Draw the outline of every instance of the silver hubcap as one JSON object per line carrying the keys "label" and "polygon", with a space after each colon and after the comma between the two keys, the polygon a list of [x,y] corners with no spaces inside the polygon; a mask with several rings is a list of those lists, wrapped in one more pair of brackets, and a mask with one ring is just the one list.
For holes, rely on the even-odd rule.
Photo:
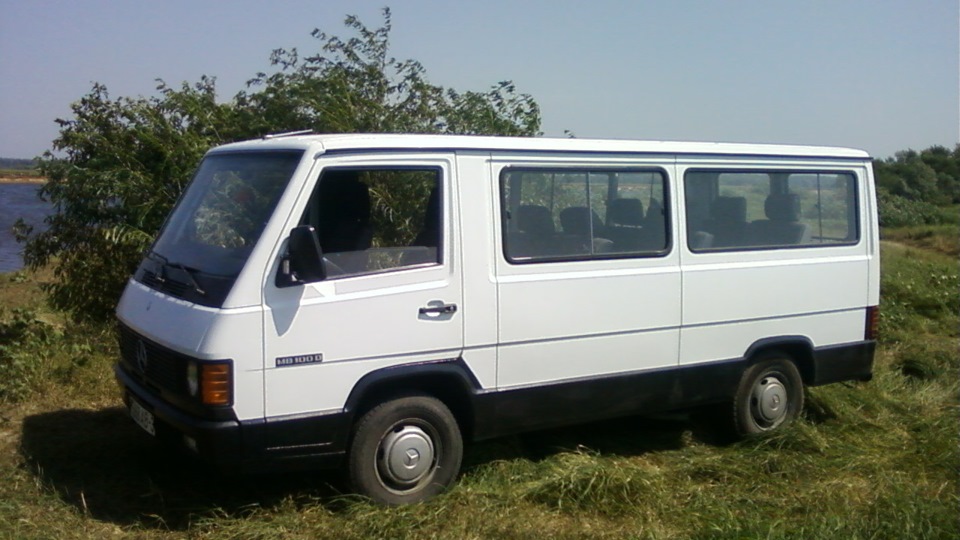
{"label": "silver hubcap", "polygon": [[759,380],[752,393],[751,407],[754,418],[763,427],[774,427],[783,421],[788,411],[788,395],[786,387],[777,377],[767,376]]}
{"label": "silver hubcap", "polygon": [[385,435],[381,442],[377,465],[383,480],[397,487],[406,488],[417,484],[433,470],[435,450],[431,437],[420,427],[411,425],[403,425],[396,428]]}

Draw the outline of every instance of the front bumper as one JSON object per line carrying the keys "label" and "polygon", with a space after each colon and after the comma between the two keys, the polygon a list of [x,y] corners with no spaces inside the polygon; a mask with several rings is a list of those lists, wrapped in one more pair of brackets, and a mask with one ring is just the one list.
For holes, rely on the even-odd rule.
{"label": "front bumper", "polygon": [[125,404],[130,409],[130,400],[135,400],[153,415],[157,438],[183,449],[224,472],[237,473],[252,473],[282,470],[294,470],[335,467],[341,464],[345,449],[350,418],[346,413],[304,415],[288,418],[242,421],[234,419],[215,420],[200,418],[176,407],[145,387],[135,378],[125,371],[121,364],[116,364],[114,373],[122,390]]}
{"label": "front bumper", "polygon": [[238,420],[212,420],[199,418],[180,410],[145,388],[118,364],[115,368],[116,378],[123,391],[124,404],[129,409],[131,400],[135,400],[153,415],[158,437],[180,446],[222,469],[232,469],[241,467],[254,458],[251,446],[244,438],[243,427]]}

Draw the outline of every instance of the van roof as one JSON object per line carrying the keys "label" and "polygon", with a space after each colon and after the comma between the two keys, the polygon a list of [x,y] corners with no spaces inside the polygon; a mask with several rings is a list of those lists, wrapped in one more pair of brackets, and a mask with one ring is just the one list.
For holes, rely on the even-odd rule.
{"label": "van roof", "polygon": [[418,150],[462,150],[524,152],[563,152],[586,153],[738,155],[869,159],[869,154],[861,150],[837,147],[766,144],[693,142],[561,138],[408,134],[306,134],[300,132],[287,135],[283,134],[269,136],[259,139],[218,146],[214,151],[230,151],[275,148],[313,149],[323,153],[334,153],[379,150],[413,151]]}

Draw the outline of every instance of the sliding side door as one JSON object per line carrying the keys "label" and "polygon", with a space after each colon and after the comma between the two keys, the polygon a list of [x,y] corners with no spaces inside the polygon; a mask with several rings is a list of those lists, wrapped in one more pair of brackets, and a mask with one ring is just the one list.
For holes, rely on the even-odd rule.
{"label": "sliding side door", "polygon": [[500,306],[497,386],[505,396],[503,415],[521,425],[540,425],[612,415],[635,407],[645,399],[636,377],[655,369],[677,366],[680,316],[680,271],[674,236],[675,223],[674,198],[670,185],[672,167],[666,159],[602,162],[495,161],[494,170],[498,193],[499,234],[496,277]]}

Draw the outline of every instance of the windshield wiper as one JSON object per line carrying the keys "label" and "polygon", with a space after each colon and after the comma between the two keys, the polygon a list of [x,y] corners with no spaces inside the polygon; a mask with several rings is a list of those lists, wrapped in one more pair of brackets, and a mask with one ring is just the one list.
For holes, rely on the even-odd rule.
{"label": "windshield wiper", "polygon": [[180,263],[176,262],[170,263],[169,261],[167,264],[181,270],[186,274],[190,281],[195,291],[202,296],[206,296],[206,290],[202,289],[192,273],[199,271],[197,269],[188,267]]}
{"label": "windshield wiper", "polygon": [[[164,283],[170,279],[166,274],[166,268],[169,266],[179,269],[188,277],[190,284],[199,295],[206,296],[206,291],[202,288],[194,277],[193,273],[199,270],[191,268],[177,262],[171,262],[164,256],[154,251],[148,251],[146,257],[154,260],[160,263],[160,271],[155,274],[155,278],[159,283]],[[178,283],[181,283],[177,280],[172,280]]]}
{"label": "windshield wiper", "polygon": [[161,283],[165,283],[167,280],[165,273],[165,269],[169,262],[166,257],[152,250],[148,250],[146,254],[146,258],[154,260],[160,263],[159,272],[155,273],[155,279]]}

